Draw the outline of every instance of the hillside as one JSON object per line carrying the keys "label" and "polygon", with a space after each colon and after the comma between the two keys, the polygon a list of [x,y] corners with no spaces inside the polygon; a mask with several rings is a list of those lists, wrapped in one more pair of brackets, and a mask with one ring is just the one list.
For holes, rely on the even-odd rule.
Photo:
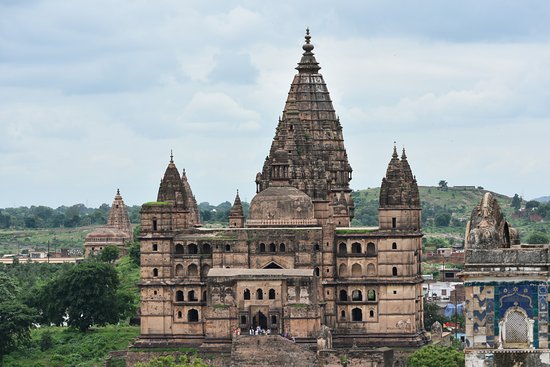
{"label": "hillside", "polygon": [[[461,241],[464,235],[466,223],[469,219],[472,210],[478,204],[486,190],[470,187],[450,187],[445,190],[431,186],[420,186],[419,189],[422,206],[422,226],[427,239],[434,238],[448,238],[448,245]],[[550,221],[539,221],[527,212],[521,212],[515,213],[515,209],[511,206],[512,198],[498,193],[493,193],[498,201],[506,219],[519,230],[521,238],[525,240],[531,233],[540,232],[550,234]],[[354,191],[352,195],[356,206],[356,211],[353,225],[377,225],[377,213],[380,188],[370,188],[368,189]],[[522,201],[522,209],[527,202]],[[446,243],[439,243],[440,246]]]}

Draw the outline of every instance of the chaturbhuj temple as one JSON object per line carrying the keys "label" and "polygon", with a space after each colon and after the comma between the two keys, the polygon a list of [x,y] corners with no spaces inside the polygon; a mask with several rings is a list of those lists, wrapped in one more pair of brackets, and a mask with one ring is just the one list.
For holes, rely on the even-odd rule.
{"label": "chaturbhuj temple", "polygon": [[297,344],[315,344],[320,334],[332,334],[332,347],[417,346],[424,344],[421,262],[421,209],[417,184],[404,151],[388,150],[389,163],[381,185],[378,228],[349,227],[355,211],[350,186],[352,171],[345,148],[342,126],[335,112],[330,95],[313,52],[314,47],[307,31],[302,54],[281,116],[277,122],[274,137],[261,171],[255,176],[256,194],[250,204],[249,214],[246,218],[237,192],[226,229],[202,229],[197,204],[185,171],[180,173],[172,156],[161,182],[156,201],[143,204],[141,211],[141,329],[140,342],[149,344],[230,345],[235,328],[239,326],[244,333],[259,328],[274,334],[292,334]]}

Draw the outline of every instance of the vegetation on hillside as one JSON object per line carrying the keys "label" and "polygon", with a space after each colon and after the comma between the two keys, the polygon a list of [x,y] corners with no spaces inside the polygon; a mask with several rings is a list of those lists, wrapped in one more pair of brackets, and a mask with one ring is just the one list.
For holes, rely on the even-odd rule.
{"label": "vegetation on hillside", "polygon": [[104,327],[99,327],[85,333],[66,327],[44,327],[32,330],[30,343],[24,348],[19,349],[5,356],[3,360],[3,367],[42,367],[75,366],[83,367],[102,366],[110,351],[126,349],[133,340],[139,336],[139,327],[133,326],[126,326],[113,325]]}
{"label": "vegetation on hillside", "polygon": [[[438,187],[419,187],[420,197],[422,205],[422,223],[423,231],[426,235],[427,243],[437,247],[447,247],[462,241],[465,231],[465,227],[472,211],[479,203],[486,190],[479,188],[456,188],[448,186],[441,181]],[[534,201],[524,201],[517,194],[513,197],[493,193],[498,201],[506,219],[518,229],[523,242],[527,242],[532,234],[539,233],[546,236],[550,236],[550,203],[541,203]],[[378,208],[379,188],[370,189],[354,191],[352,195],[356,206],[355,215],[352,224],[359,226],[378,226]],[[536,238],[540,243],[541,237]]]}
{"label": "vegetation on hillside", "polygon": [[464,357],[464,353],[460,350],[454,348],[434,345],[428,345],[419,349],[408,358],[406,363],[406,367],[464,367],[465,363]]}
{"label": "vegetation on hillside", "polygon": [[[83,363],[94,360],[98,362],[107,356],[108,351],[127,348],[129,340],[138,335],[138,329],[133,327],[99,327],[99,325],[116,324],[124,324],[135,315],[139,300],[139,292],[137,284],[139,279],[139,267],[128,257],[123,257],[114,264],[106,256],[103,263],[101,254],[97,258],[76,264],[18,263],[7,265],[0,264],[0,294],[6,296],[6,300],[0,298],[0,358],[4,355],[3,363],[7,366],[47,366],[70,365],[88,366],[97,365]],[[70,327],[51,328],[43,326],[52,324],[65,324]],[[42,325],[38,331],[31,328],[36,325]],[[5,330],[8,336],[1,334]],[[36,360],[38,364],[30,363]]]}

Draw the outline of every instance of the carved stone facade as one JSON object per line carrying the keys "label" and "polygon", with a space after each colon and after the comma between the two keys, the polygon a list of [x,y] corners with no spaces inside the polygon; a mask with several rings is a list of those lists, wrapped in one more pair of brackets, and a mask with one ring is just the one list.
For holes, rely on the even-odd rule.
{"label": "carved stone facade", "polygon": [[425,343],[420,265],[421,253],[420,206],[417,185],[404,153],[400,159],[395,149],[382,185],[379,228],[350,228],[354,206],[350,194],[351,169],[344,146],[341,125],[335,114],[327,89],[312,51],[313,46],[307,33],[303,54],[270,150],[262,171],[256,175],[257,194],[250,203],[249,217],[245,220],[238,193],[230,212],[229,227],[222,229],[199,228],[198,210],[189,185],[183,185],[172,158],[160,186],[157,202],[143,204],[141,212],[141,343],[181,343],[214,345],[231,343],[233,328],[240,327],[243,334],[258,326],[274,333],[290,333],[300,342],[316,345],[318,337],[330,331],[332,347],[367,346],[417,346]]}
{"label": "carved stone facade", "polygon": [[127,208],[118,189],[110,210],[107,225],[95,229],[87,235],[84,243],[85,249],[85,256],[97,255],[106,246],[113,245],[118,247],[121,255],[126,254],[128,244],[133,241],[133,234]]}
{"label": "carved stone facade", "polygon": [[491,193],[486,193],[479,204],[473,211],[465,233],[465,269],[461,275],[464,280],[466,296],[466,366],[506,367],[511,366],[550,366],[548,298],[550,271],[549,249],[547,245],[520,244],[517,231],[506,222],[496,200]]}

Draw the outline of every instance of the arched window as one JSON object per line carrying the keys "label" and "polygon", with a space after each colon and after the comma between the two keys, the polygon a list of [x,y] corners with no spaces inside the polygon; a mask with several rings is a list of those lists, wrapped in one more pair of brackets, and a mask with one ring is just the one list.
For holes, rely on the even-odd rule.
{"label": "arched window", "polygon": [[225,250],[226,252],[230,252],[231,250],[231,246],[228,244],[225,245]]}
{"label": "arched window", "polygon": [[[152,247],[152,251],[156,251],[154,252],[158,251],[158,244],[153,244]],[[91,249],[94,250],[94,248]]]}
{"label": "arched window", "polygon": [[264,252],[266,251],[266,247],[265,243],[260,243],[259,248],[259,252],[263,253]]}
{"label": "arched window", "polygon": [[195,292],[194,290],[190,290],[188,293],[188,301],[197,301],[198,299],[196,297]]}
{"label": "arched window", "polygon": [[183,291],[179,290],[176,293],[176,302],[183,302],[184,300],[184,295]]}
{"label": "arched window", "polygon": [[197,245],[192,243],[188,245],[188,253],[191,254],[196,254],[198,253],[198,249]]}
{"label": "arched window", "polygon": [[198,274],[198,268],[196,264],[190,264],[188,267],[188,276],[197,276]]}
{"label": "arched window", "polygon": [[178,311],[177,316],[180,320],[182,317],[182,311]]}
{"label": "arched window", "polygon": [[345,320],[346,319],[346,315],[345,310],[341,310],[340,316],[341,320]]}
{"label": "arched window", "polygon": [[251,297],[249,289],[245,289],[244,292],[244,300],[250,300]]}
{"label": "arched window", "polygon": [[361,244],[357,242],[353,242],[355,243],[352,243],[352,253],[356,254],[360,254],[361,252]]}
{"label": "arched window", "polygon": [[370,276],[375,276],[376,274],[376,272],[375,265],[371,263],[370,262],[367,266],[367,275]]}
{"label": "arched window", "polygon": [[314,251],[320,251],[320,247],[319,244],[316,243],[314,246]]}
{"label": "arched window", "polygon": [[352,321],[362,321],[363,319],[362,314],[362,310],[359,308],[356,308],[352,309]]}
{"label": "arched window", "polygon": [[187,321],[190,322],[197,322],[199,321],[199,317],[198,312],[196,309],[190,309],[188,312],[187,317]]}
{"label": "arched window", "polygon": [[157,268],[153,268],[152,275],[153,273],[153,277],[158,277],[158,270]]}
{"label": "arched window", "polygon": [[276,245],[274,243],[270,243],[269,246],[269,252],[276,252]]}
{"label": "arched window", "polygon": [[175,270],[176,276],[180,277],[183,276],[184,276],[184,268],[182,264],[177,264]]}
{"label": "arched window", "polygon": [[281,243],[279,246],[279,252],[284,252],[286,251],[286,247],[284,243]]}
{"label": "arched window", "polygon": [[362,301],[362,292],[359,290],[354,290],[352,293],[352,301]]}
{"label": "arched window", "polygon": [[152,225],[153,231],[157,231],[158,229],[157,220],[158,219],[154,218],[152,220]]}
{"label": "arched window", "polygon": [[395,267],[392,267],[392,274],[393,276],[397,276],[398,274],[398,272],[397,267],[393,266]]}
{"label": "arched window", "polygon": [[339,295],[339,300],[342,301],[347,301],[348,299],[347,291],[345,290],[340,290]]}
{"label": "arched window", "polygon": [[367,292],[367,300],[370,301],[376,301],[376,291],[373,289],[369,289]]}
{"label": "arched window", "polygon": [[533,331],[533,326],[523,308],[516,306],[511,308],[506,312],[505,317],[500,323],[500,327],[503,332],[503,348],[514,348],[521,349],[529,347],[529,336]]}
{"label": "arched window", "polygon": [[207,301],[207,291],[205,291],[207,290],[203,291],[202,297],[202,301],[205,302]]}
{"label": "arched window", "polygon": [[315,267],[315,274],[316,276],[320,276],[320,271],[319,267]]}
{"label": "arched window", "polygon": [[261,289],[257,289],[256,294],[256,299],[261,300],[263,299],[263,290]]}
{"label": "arched window", "polygon": [[376,255],[376,251],[375,244],[371,242],[367,244],[367,256],[374,256]]}
{"label": "arched window", "polygon": [[340,264],[339,269],[339,275],[340,277],[344,277],[348,275],[347,267],[346,264]]}
{"label": "arched window", "polygon": [[204,277],[206,277],[210,269],[210,266],[208,264],[204,264],[201,271],[201,275]]}
{"label": "arched window", "polygon": [[397,249],[397,244],[398,243],[394,242],[392,244],[392,249],[395,249],[393,250]]}
{"label": "arched window", "polygon": [[275,299],[276,293],[274,289],[270,289],[269,292],[269,299],[273,299],[271,300]]}
{"label": "arched window", "polygon": [[201,253],[204,254],[210,254],[212,253],[212,249],[210,244],[206,243],[201,245]]}
{"label": "arched window", "polygon": [[356,263],[352,265],[352,277],[360,277],[362,274],[362,267],[360,264]]}
{"label": "arched window", "polygon": [[369,317],[372,318],[374,317],[374,310],[371,309],[369,312]]}
{"label": "arched window", "polygon": [[176,244],[175,247],[175,254],[184,254],[184,248],[182,244]]}
{"label": "arched window", "polygon": [[339,254],[346,254],[347,252],[347,247],[345,243],[340,243],[339,246],[339,251],[338,249]]}
{"label": "arched window", "polygon": [[240,320],[241,325],[246,325],[247,323],[247,316],[245,315],[241,315]]}
{"label": "arched window", "polygon": [[272,315],[271,318],[271,324],[273,325],[277,325],[277,317],[276,315]]}

